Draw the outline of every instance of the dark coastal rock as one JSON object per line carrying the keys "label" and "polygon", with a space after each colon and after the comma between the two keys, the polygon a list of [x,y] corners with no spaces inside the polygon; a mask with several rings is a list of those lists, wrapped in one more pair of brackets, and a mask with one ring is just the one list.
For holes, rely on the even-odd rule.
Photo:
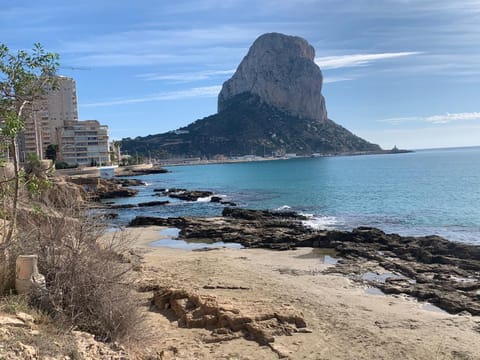
{"label": "dark coastal rock", "polygon": [[197,191],[193,190],[195,191],[188,191],[177,193],[172,193],[168,195],[169,197],[176,198],[181,200],[190,201],[196,201],[200,198],[208,197],[212,195],[213,195],[213,193],[209,191]]}
{"label": "dark coastal rock", "polygon": [[[306,218],[293,212],[276,212],[256,210],[225,208],[222,218],[200,218],[188,217],[174,218],[136,217],[129,226],[156,225],[180,228],[180,238],[192,241],[232,242],[239,243],[248,248],[265,248],[279,250],[287,250],[305,246],[334,249],[344,260],[340,262],[330,271],[347,275],[358,274],[357,280],[378,288],[387,294],[407,294],[421,300],[427,301],[451,313],[467,312],[473,315],[480,315],[480,246],[452,242],[437,236],[413,237],[405,237],[395,234],[387,234],[379,229],[368,227],[360,227],[351,231],[324,230],[318,231],[304,226],[302,222]],[[364,280],[361,274],[376,271],[379,267],[393,275],[385,280]],[[371,270],[364,264],[373,264]]]}
{"label": "dark coastal rock", "polygon": [[152,190],[159,196],[167,196],[169,197],[187,201],[196,201],[200,198],[210,197],[214,193],[210,191],[196,190],[191,190],[174,188],[166,189],[161,188]]}
{"label": "dark coastal rock", "polygon": [[158,194],[159,195],[163,196],[167,196],[171,193],[177,193],[186,192],[189,190],[182,188],[157,188],[153,189],[153,192]]}
{"label": "dark coastal rock", "polygon": [[181,228],[187,224],[188,222],[187,218],[164,218],[148,216],[137,216],[129,222],[129,227],[144,226],[153,226],[151,225],[159,226],[174,227]]}
{"label": "dark coastal rock", "polygon": [[230,201],[222,201],[224,200],[220,201],[220,204],[228,206],[236,206],[238,205],[234,202]]}
{"label": "dark coastal rock", "polygon": [[107,208],[114,209],[122,209],[135,208],[139,206],[136,204],[112,204],[107,206],[109,207]]}
{"label": "dark coastal rock", "polygon": [[112,178],[111,181],[120,185],[124,187],[135,186],[145,186],[146,184],[146,183],[140,180],[136,179],[128,179],[116,178]]}
{"label": "dark coastal rock", "polygon": [[89,196],[91,200],[97,201],[102,199],[106,199],[124,197],[130,197],[135,196],[138,192],[138,190],[129,188],[123,186],[123,183],[118,181],[118,179],[108,179],[88,177],[73,177],[68,179],[68,181],[80,185]]}
{"label": "dark coastal rock", "polygon": [[111,209],[125,209],[129,208],[146,207],[161,206],[166,205],[170,203],[169,201],[151,201],[149,202],[144,202],[136,204],[117,204],[109,205],[110,210]]}
{"label": "dark coastal rock", "polygon": [[144,167],[139,168],[135,168],[121,167],[117,168],[117,176],[126,177],[142,175],[155,174],[166,173],[169,171],[159,166],[154,166],[150,167],[146,166]]}
{"label": "dark coastal rock", "polygon": [[213,242],[237,242],[247,247],[262,247],[285,250],[294,248],[297,243],[311,236],[311,231],[303,226],[300,221],[306,217],[290,212],[272,212],[268,211],[225,208],[223,220],[190,217],[172,218],[163,218],[138,216],[131,221],[129,226],[155,225],[177,227],[181,229],[180,235],[186,239],[208,239]]}
{"label": "dark coastal rock", "polygon": [[276,219],[284,219],[307,220],[308,218],[293,211],[278,211],[258,210],[254,210],[239,208],[228,208],[228,207],[223,210],[222,215],[225,217],[229,217],[238,219],[249,220],[264,221],[268,221]]}
{"label": "dark coastal rock", "polygon": [[170,203],[167,199],[167,201],[157,201],[143,202],[138,204],[138,207],[145,207],[160,206],[169,204]]}
{"label": "dark coastal rock", "polygon": [[99,199],[119,198],[126,197],[130,197],[135,196],[138,192],[138,190],[127,188],[109,188],[107,189],[97,190],[97,195]]}
{"label": "dark coastal rock", "polygon": [[212,196],[210,202],[215,203],[219,203],[223,205],[230,206],[237,206],[237,204],[231,201],[225,200],[222,199],[224,198],[217,196]]}

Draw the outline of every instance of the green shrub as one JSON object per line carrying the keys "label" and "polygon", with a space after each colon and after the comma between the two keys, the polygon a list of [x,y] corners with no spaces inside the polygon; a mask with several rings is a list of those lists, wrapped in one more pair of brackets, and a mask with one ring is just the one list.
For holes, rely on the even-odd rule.
{"label": "green shrub", "polygon": [[65,162],[61,161],[55,163],[55,168],[58,169],[62,169],[77,168],[79,164],[71,165]]}

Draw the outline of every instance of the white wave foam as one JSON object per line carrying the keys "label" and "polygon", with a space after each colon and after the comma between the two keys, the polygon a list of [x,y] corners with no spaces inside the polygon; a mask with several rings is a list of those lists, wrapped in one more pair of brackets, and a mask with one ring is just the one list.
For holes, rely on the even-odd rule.
{"label": "white wave foam", "polygon": [[310,218],[313,218],[314,216],[314,215],[309,213],[305,213],[299,212],[299,216],[300,215]]}
{"label": "white wave foam", "polygon": [[210,202],[212,197],[213,196],[209,196],[207,197],[201,197],[197,199],[197,202]]}
{"label": "white wave foam", "polygon": [[303,214],[303,215],[310,217],[310,219],[302,221],[302,224],[307,227],[309,227],[316,230],[324,230],[322,229],[329,230],[335,228],[335,226],[339,224],[339,223],[338,219],[332,216],[320,216],[322,217],[314,216],[309,216],[305,214]]}
{"label": "white wave foam", "polygon": [[284,205],[280,207],[274,210],[278,211],[282,211],[289,210],[291,209],[291,207],[287,205]]}

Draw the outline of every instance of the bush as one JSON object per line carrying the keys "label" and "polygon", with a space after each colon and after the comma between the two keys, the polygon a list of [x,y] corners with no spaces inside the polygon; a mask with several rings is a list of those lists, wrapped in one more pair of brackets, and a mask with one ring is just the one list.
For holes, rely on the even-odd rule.
{"label": "bush", "polygon": [[104,230],[103,225],[98,221],[85,216],[74,196],[68,201],[62,201],[63,204],[72,204],[68,209],[62,208],[62,215],[54,212],[37,211],[23,212],[19,215],[18,228],[20,242],[19,249],[23,254],[39,254],[39,271],[45,276],[47,289],[41,293],[34,296],[34,303],[53,317],[68,326],[95,334],[98,339],[104,341],[125,340],[134,335],[141,320],[136,302],[136,296],[128,284],[131,265],[123,255],[127,250],[123,240],[118,237],[107,243],[102,243],[98,241]]}
{"label": "bush", "polygon": [[61,161],[55,163],[55,168],[58,169],[64,169],[77,168],[78,166],[77,164],[73,165],[69,165],[68,163]]}

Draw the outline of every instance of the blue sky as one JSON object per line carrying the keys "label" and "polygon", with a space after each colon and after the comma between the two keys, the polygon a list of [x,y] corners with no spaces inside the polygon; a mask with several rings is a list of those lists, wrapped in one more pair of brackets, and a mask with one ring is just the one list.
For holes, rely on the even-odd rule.
{"label": "blue sky", "polygon": [[61,74],[76,78],[80,120],[96,119],[109,126],[111,138],[133,137],[169,131],[216,112],[217,96],[223,82],[231,76],[255,39],[265,32],[277,32],[304,37],[316,50],[316,61],[325,76],[323,89],[330,118],[357,134],[384,147],[419,148],[480,145],[480,0],[447,1],[441,0],[231,0],[166,1],[86,0],[77,3],[53,0],[35,1],[17,0],[3,3],[0,9],[0,40],[13,50],[31,48],[34,42],[40,42],[46,49],[61,54]]}

